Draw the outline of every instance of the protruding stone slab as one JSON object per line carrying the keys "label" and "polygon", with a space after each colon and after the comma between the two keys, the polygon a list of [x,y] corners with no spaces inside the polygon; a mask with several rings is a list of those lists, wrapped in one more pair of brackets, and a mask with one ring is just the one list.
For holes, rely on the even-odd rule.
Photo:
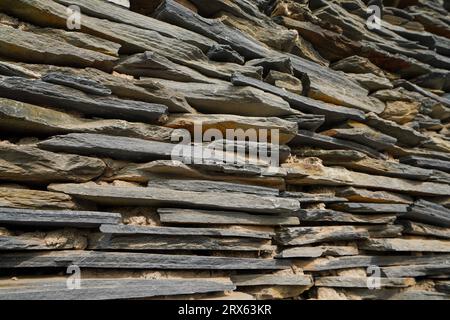
{"label": "protruding stone slab", "polygon": [[46,209],[63,209],[74,210],[79,208],[79,205],[73,201],[71,196],[57,192],[50,192],[38,190],[33,190],[22,188],[2,186],[0,189],[0,207],[19,208]]}
{"label": "protruding stone slab", "polygon": [[279,190],[271,188],[241,184],[217,181],[200,180],[190,179],[180,180],[182,179],[153,179],[149,181],[148,186],[154,188],[159,187],[165,189],[170,189],[183,191],[202,192],[214,192],[225,193],[229,192],[236,193],[244,193],[262,196],[279,196]]}
{"label": "protruding stone slab", "polygon": [[430,236],[440,238],[450,239],[450,228],[446,228],[434,226],[426,224],[410,221],[405,220],[400,222],[404,227],[404,233],[409,234],[423,236]]}
{"label": "protruding stone slab", "polygon": [[282,167],[288,169],[287,183],[295,185],[317,185],[342,186],[349,186],[391,191],[404,193],[408,193],[412,195],[427,195],[431,196],[446,195],[450,194],[450,186],[445,184],[428,182],[419,182],[410,180],[371,175],[347,170],[343,168],[335,168],[323,166],[318,159],[310,158],[303,161],[306,163],[283,164]]}
{"label": "protruding stone slab", "polygon": [[302,247],[297,247],[285,249],[280,252],[276,257],[279,258],[315,258],[323,256],[347,256],[358,255],[358,248],[355,246],[316,246],[312,247],[306,246],[300,246]]}
{"label": "protruding stone slab", "polygon": [[[118,63],[114,68],[115,71],[125,74],[131,75],[135,77],[142,78],[146,77],[155,78],[185,82],[212,83],[221,83],[216,78],[208,77],[204,75],[196,70],[186,66],[173,62],[159,53],[151,51],[146,51],[146,52],[133,55],[125,58]],[[245,68],[241,71],[251,76],[259,76],[258,69],[249,67]]]}
{"label": "protruding stone slab", "polygon": [[274,251],[277,246],[270,245],[270,241],[266,240],[248,238],[230,237],[194,236],[181,236],[153,235],[146,234],[124,235],[116,235],[94,234],[89,239],[89,243],[88,248],[92,250],[109,250],[132,251],[163,250],[180,250],[235,251]]}
{"label": "protruding stone slab", "polygon": [[91,94],[101,96],[108,96],[112,94],[112,91],[98,82],[87,78],[78,76],[74,76],[67,74],[55,72],[45,74],[41,79],[46,82],[57,84],[69,87]]}
{"label": "protruding stone slab", "polygon": [[301,245],[324,242],[331,241],[342,241],[366,239],[369,237],[369,233],[365,230],[350,226],[326,226],[322,227],[291,227],[282,229],[277,235],[277,240],[280,244],[287,245]]}
{"label": "protruding stone slab", "polygon": [[450,252],[450,241],[433,240],[411,239],[368,239],[359,246],[363,249],[371,251],[383,251],[406,252]]}
{"label": "protruding stone slab", "polygon": [[238,287],[247,286],[313,286],[313,278],[309,275],[287,275],[265,274],[254,274],[252,275],[236,275],[231,277],[231,281]]}
{"label": "protruding stone slab", "polygon": [[74,155],[59,154],[42,150],[32,146],[11,144],[7,142],[0,142],[0,179],[7,181],[35,183],[44,184],[52,182],[86,182],[96,178],[102,174],[106,167],[105,163],[99,159]]}
{"label": "protruding stone slab", "polygon": [[17,61],[36,63],[60,65],[69,65],[79,67],[96,67],[108,71],[112,70],[113,63],[118,59],[115,57],[75,46],[63,41],[60,41],[52,37],[44,35],[13,28],[2,24],[0,27],[0,54],[4,57],[8,57]]}
{"label": "protruding stone slab", "polygon": [[63,268],[72,265],[76,265],[82,268],[123,269],[155,269],[200,270],[269,270],[286,269],[290,268],[290,261],[275,259],[237,258],[202,256],[184,255],[149,254],[145,253],[102,252],[92,251],[61,251],[53,252],[21,253],[14,253],[2,254],[2,259],[0,262],[0,268]]}
{"label": "protruding stone slab", "polygon": [[379,117],[373,113],[368,113],[367,116],[367,124],[373,128],[383,133],[392,137],[396,138],[399,143],[406,146],[414,147],[427,140],[428,140],[428,137],[413,129],[403,125],[399,125],[393,121],[385,120]]}
{"label": "protruding stone slab", "polygon": [[258,117],[266,116],[271,117],[286,116],[295,114],[296,110],[292,109],[287,102],[275,95],[252,87],[235,87],[227,82],[223,82],[211,84],[207,83],[181,82],[151,78],[137,81],[136,84],[144,88],[151,87],[155,82],[166,86],[174,90],[183,95],[192,107],[196,110],[203,113],[222,114],[229,114]]}
{"label": "protruding stone slab", "polygon": [[228,62],[240,64],[244,64],[245,60],[241,55],[232,49],[230,45],[226,45],[214,44],[209,50],[207,54],[209,59],[214,61],[223,62]]}
{"label": "protruding stone slab", "polygon": [[450,273],[450,260],[448,259],[436,264],[410,265],[405,265],[388,267],[384,267],[381,269],[382,273],[387,277],[391,278],[400,277],[425,277],[438,276]]}
{"label": "protruding stone slab", "polygon": [[385,191],[372,191],[365,189],[361,189],[349,187],[349,188],[338,189],[336,193],[337,196],[347,198],[349,201],[354,202],[392,203],[409,204],[413,202],[412,198],[406,195],[398,194]]}
{"label": "protruding stone slab", "polygon": [[0,76],[0,96],[5,98],[14,99],[24,102],[51,106],[65,109],[69,111],[75,111],[94,116],[109,118],[119,118],[132,121],[165,122],[167,118],[168,109],[165,105],[155,104],[132,100],[125,100],[112,97],[94,97],[83,92],[75,89],[38,80],[29,79],[18,77],[6,77]]}
{"label": "protruding stone slab", "polygon": [[165,126],[176,129],[186,129],[193,135],[196,128],[201,128],[203,133],[210,129],[218,129],[226,138],[226,129],[241,129],[245,131],[250,130],[249,132],[255,130],[257,137],[262,137],[262,132],[267,132],[267,139],[271,140],[271,130],[278,130],[279,136],[279,143],[284,144],[290,141],[296,134],[298,130],[298,123],[302,121],[303,118],[309,118],[301,115],[296,116],[295,121],[290,119],[283,119],[275,117],[248,117],[224,114],[175,114],[170,115],[169,119]]}
{"label": "protruding stone slab", "polygon": [[115,159],[139,162],[149,161],[159,159],[170,159],[176,144],[153,141],[124,137],[120,137],[98,134],[71,133],[66,135],[56,136],[44,141],[37,143],[40,148],[56,152],[64,152],[85,155],[96,155],[102,157],[109,157]]}
{"label": "protruding stone slab", "polygon": [[335,149],[354,150],[362,153],[374,158],[381,159],[386,159],[385,155],[379,152],[374,149],[361,144],[350,141],[327,136],[327,135],[318,134],[310,131],[300,130],[295,137],[290,143],[291,146],[299,146],[303,147],[306,146],[318,148],[329,149]]}
{"label": "protruding stone slab", "polygon": [[340,197],[336,197],[330,194],[324,193],[325,194],[309,193],[303,192],[289,191],[285,191],[281,193],[282,198],[283,197],[290,198],[294,198],[298,199],[301,203],[327,203],[344,202],[347,200],[344,198]]}
{"label": "protruding stone slab", "polygon": [[406,219],[430,224],[442,227],[450,227],[450,209],[447,208],[438,204],[423,200],[419,200],[412,205],[409,209],[407,214],[403,216]]}
{"label": "protruding stone slab", "polygon": [[324,115],[331,122],[337,122],[348,119],[357,120],[364,120],[364,114],[360,111],[340,106],[329,104],[295,94],[261,81],[244,76],[236,72],[232,77],[231,82],[236,86],[251,86],[278,96],[282,98],[290,104],[294,108],[303,112]]}
{"label": "protruding stone slab", "polygon": [[[315,279],[315,285],[319,287],[330,287],[353,288],[368,288],[371,282],[371,278],[360,277],[338,276],[329,276],[325,277],[319,277]],[[409,287],[415,285],[415,281],[414,278],[379,278],[379,283],[380,287],[387,288],[400,288]]]}
{"label": "protruding stone slab", "polygon": [[330,206],[334,209],[348,212],[357,213],[394,213],[399,214],[406,213],[409,205],[403,204],[395,204],[373,203],[362,203],[346,202],[338,204],[333,204]]}
{"label": "protruding stone slab", "polygon": [[234,225],[250,225],[273,226],[279,226],[298,225],[300,220],[296,217],[275,216],[263,215],[254,215],[245,213],[224,211],[217,211],[195,210],[182,209],[160,208],[159,207],[158,212],[162,223],[179,224],[192,224],[221,225],[225,224]]}
{"label": "protruding stone slab", "polygon": [[[421,268],[428,265],[443,265],[447,264],[447,270],[449,267],[450,255],[445,254],[441,255],[409,256],[352,256],[324,258],[316,259],[311,262],[306,262],[301,264],[304,271],[322,271],[354,268],[367,267],[372,265],[383,266],[405,266],[404,269],[411,268],[411,270],[416,267]],[[407,276],[406,274],[399,277]]]}
{"label": "protruding stone slab", "polygon": [[105,224],[100,225],[100,231],[105,234],[122,235],[156,235],[179,236],[206,236],[229,237],[255,238],[258,239],[271,239],[274,233],[253,231],[242,231],[230,229],[210,228],[170,227],[159,227],[141,226],[127,225]]}
{"label": "protruding stone slab", "polygon": [[411,165],[429,169],[433,169],[443,171],[449,173],[450,171],[450,161],[447,161],[436,159],[427,158],[414,156],[410,156],[406,157],[400,158],[400,162],[403,163]]}
{"label": "protruding stone slab", "polygon": [[128,206],[154,206],[158,207],[165,206],[204,208],[253,212],[272,213],[289,213],[298,210],[300,206],[297,200],[291,199],[284,199],[273,197],[263,197],[249,194],[229,193],[225,194],[210,192],[198,192],[180,191],[171,189],[132,187],[123,187],[103,186],[87,183],[89,184],[53,184],[49,186],[49,190],[61,192],[83,199],[103,204],[114,205],[123,205],[125,200]]}
{"label": "protruding stone slab", "polygon": [[105,134],[146,139],[146,140],[169,141],[171,137],[173,130],[168,128],[150,124],[133,122],[128,122],[124,120],[108,119],[103,119],[93,120],[76,117],[66,113],[13,100],[0,98],[0,125],[5,131],[22,134],[23,133],[40,135],[50,135],[76,132]]}
{"label": "protruding stone slab", "polygon": [[368,128],[337,128],[328,130],[320,133],[320,134],[341,139],[348,140],[373,148],[376,150],[384,150],[396,144],[397,140],[394,138],[371,129],[367,127]]}
{"label": "protruding stone slab", "polygon": [[0,223],[10,225],[50,226],[53,227],[68,227],[87,228],[96,227],[103,224],[109,224],[113,225],[121,222],[121,214],[116,213],[88,211],[70,210],[45,210],[23,209],[0,207]]}
{"label": "protruding stone slab", "polygon": [[210,293],[234,290],[235,286],[230,282],[213,281],[215,279],[135,279],[125,278],[103,279],[87,279],[83,278],[81,288],[76,290],[67,289],[67,278],[41,278],[39,279],[22,279],[17,281],[9,280],[3,280],[1,284],[0,295],[0,300],[106,300],[127,299],[148,298],[158,296],[166,296],[183,295],[201,293]]}
{"label": "protruding stone slab", "polygon": [[360,215],[326,209],[310,209],[306,210],[300,210],[294,215],[298,216],[301,221],[316,222],[333,222],[346,223],[369,224],[383,224],[392,223],[396,220],[397,216],[396,215],[382,214]]}

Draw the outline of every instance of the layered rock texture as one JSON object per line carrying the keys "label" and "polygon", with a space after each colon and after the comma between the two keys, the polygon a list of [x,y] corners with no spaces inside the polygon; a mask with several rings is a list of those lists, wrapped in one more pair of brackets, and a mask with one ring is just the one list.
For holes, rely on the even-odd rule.
{"label": "layered rock texture", "polygon": [[[275,0],[0,0],[0,299],[127,299],[131,298],[308,299],[450,299],[450,21],[448,1],[385,1],[380,29],[367,27],[369,1]],[[228,138],[229,130],[257,132],[253,139]],[[258,157],[250,152],[254,146],[268,151],[272,157]],[[179,148],[184,154],[173,157]]]}

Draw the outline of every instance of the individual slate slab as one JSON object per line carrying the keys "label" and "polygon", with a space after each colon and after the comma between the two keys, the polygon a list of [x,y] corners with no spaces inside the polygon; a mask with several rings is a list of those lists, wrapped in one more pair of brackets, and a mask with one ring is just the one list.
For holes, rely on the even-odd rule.
{"label": "individual slate slab", "polygon": [[290,121],[295,122],[298,124],[298,128],[301,129],[306,130],[315,131],[322,126],[325,122],[325,116],[321,115],[307,114],[302,114],[300,115],[293,115],[285,117],[282,117],[286,120]]}
{"label": "individual slate slab", "polygon": [[[255,165],[247,164],[239,164],[208,162],[201,164],[188,165],[176,160],[157,160],[143,164],[132,164],[125,167],[109,176],[104,178],[107,181],[122,180],[136,182],[147,183],[156,176],[164,176],[168,178],[179,178],[229,182],[253,185],[264,186],[271,188],[283,189],[285,187],[283,178],[284,174],[279,175],[267,174],[265,169]],[[279,168],[271,168],[275,171],[283,172],[283,170]]]}
{"label": "individual slate slab", "polygon": [[367,146],[380,151],[385,150],[390,147],[396,144],[397,139],[387,135],[381,133],[371,129],[367,127],[368,128],[337,128],[328,130],[320,133],[323,135],[351,141]]}
{"label": "individual slate slab", "polygon": [[257,136],[262,138],[263,134],[267,133],[268,142],[271,142],[271,130],[278,130],[279,140],[279,144],[285,144],[291,140],[296,135],[299,125],[303,118],[309,118],[305,115],[291,116],[295,118],[282,119],[275,117],[248,117],[223,114],[172,114],[165,126],[176,129],[187,129],[191,134],[195,134],[195,130],[201,129],[203,134],[210,129],[218,129],[226,138],[226,129],[232,129],[237,130],[241,129],[250,132],[255,132]]}
{"label": "individual slate slab", "polygon": [[36,72],[34,72],[24,67],[20,66],[16,64],[5,61],[0,61],[0,73],[1,75],[10,76],[25,77],[30,78],[36,78],[34,79],[40,78],[40,74]]}
{"label": "individual slate slab", "polygon": [[17,61],[46,64],[63,65],[69,65],[77,67],[95,67],[107,71],[112,70],[113,64],[118,58],[108,55],[74,46],[66,42],[57,40],[52,37],[13,28],[2,24],[0,27],[0,52],[1,56],[10,58]]}
{"label": "individual slate slab", "polygon": [[85,133],[96,133],[139,138],[148,140],[165,141],[169,141],[173,132],[172,129],[151,124],[132,122],[128,122],[124,120],[108,119],[85,119],[51,109],[37,106],[8,99],[0,98],[0,125],[6,132],[34,134],[39,136],[61,134],[76,132]]}
{"label": "individual slate slab", "polygon": [[83,12],[87,15],[120,23],[132,25],[139,28],[151,30],[159,33],[163,35],[181,40],[197,46],[205,50],[215,43],[212,40],[199,34],[164,22],[145,15],[139,14],[135,12],[112,5],[100,0],[57,0],[57,2],[67,6],[72,5],[76,5],[80,7],[82,12]]}
{"label": "individual slate slab", "polygon": [[[315,286],[322,287],[352,288],[368,288],[370,284],[375,280],[369,277],[360,277],[338,276],[328,276],[326,277],[321,277],[315,278]],[[382,278],[382,277],[376,280],[382,288],[404,288],[409,287],[415,285],[415,278]]]}
{"label": "individual slate slab", "polygon": [[350,226],[326,226],[322,227],[291,227],[282,229],[277,235],[276,240],[283,245],[301,245],[333,241],[343,241],[367,239],[369,237],[369,233],[365,230]]}
{"label": "individual slate slab", "polygon": [[228,45],[244,57],[249,59],[262,57],[270,52],[269,48],[237,29],[231,28],[218,19],[210,19],[204,18],[183,6],[175,1],[170,0],[166,0],[155,10],[154,15],[157,19],[192,31],[214,40],[221,44]]}
{"label": "individual slate slab", "polygon": [[[177,81],[186,82],[213,83],[218,82],[216,79],[207,77],[195,70],[185,66],[174,63],[165,57],[155,52],[149,51],[130,56],[120,61],[114,68],[114,70],[123,74],[126,74],[141,78],[143,77],[158,78]],[[251,71],[255,74],[255,69]]]}
{"label": "individual slate slab", "polygon": [[450,241],[433,240],[413,239],[369,239],[358,246],[364,250],[373,251],[381,251],[406,252],[450,252]]}
{"label": "individual slate slab", "polygon": [[353,150],[358,151],[367,155],[374,158],[381,159],[386,159],[385,155],[367,146],[350,141],[327,136],[327,135],[318,134],[310,131],[303,130],[299,130],[299,131],[293,140],[289,143],[292,147],[299,146],[303,147],[306,146],[317,148],[330,149],[342,149]]}
{"label": "individual slate slab", "polygon": [[349,186],[406,193],[413,195],[422,195],[433,196],[446,195],[450,194],[450,186],[445,184],[428,182],[421,182],[403,179],[371,175],[347,170],[344,168],[338,168],[326,167],[321,164],[315,163],[311,165],[306,165],[299,162],[294,164],[282,164],[282,167],[288,170],[288,174],[286,180],[288,184],[297,185],[317,185],[340,186]]}
{"label": "individual slate slab", "polygon": [[440,281],[436,283],[435,287],[437,291],[445,293],[450,294],[450,281]]}
{"label": "individual slate slab", "polygon": [[404,220],[399,222],[404,226],[404,233],[409,234],[423,236],[428,236],[447,239],[450,239],[450,228],[445,228],[416,222]]}
{"label": "individual slate slab", "polygon": [[332,204],[330,207],[334,209],[354,213],[388,213],[403,214],[408,212],[408,205],[404,204],[395,204],[373,203],[364,203],[344,202],[346,203]]}
{"label": "individual slate slab", "polygon": [[261,215],[254,215],[241,212],[219,211],[195,210],[167,208],[160,208],[157,210],[160,217],[161,223],[180,224],[223,225],[225,224],[232,225],[244,225],[267,226],[281,226],[298,225],[299,221],[298,217]]}
{"label": "individual slate slab", "polygon": [[177,236],[155,235],[139,234],[141,235],[94,235],[90,237],[89,242],[88,249],[95,250],[133,251],[164,250],[162,251],[183,250],[220,251],[267,251],[271,252],[276,250],[276,246],[270,245],[268,241],[264,240],[247,238],[229,237],[225,238],[205,236]]}
{"label": "individual slate slab", "polygon": [[344,223],[367,224],[384,224],[393,223],[397,219],[396,215],[383,214],[361,215],[338,211],[327,209],[309,209],[305,210],[299,210],[294,214],[299,217],[300,221],[315,222],[335,222]]}
{"label": "individual slate slab", "polygon": [[[438,265],[443,266],[447,265],[447,270],[450,266],[450,255],[444,254],[440,255],[408,256],[352,256],[324,258],[316,259],[312,261],[300,264],[304,271],[323,271],[356,268],[367,267],[374,265],[383,267],[388,266],[400,266],[405,269],[410,268],[422,268],[422,266],[427,266]],[[400,277],[407,276],[409,275],[393,276],[391,277]]]}
{"label": "individual slate slab", "polygon": [[0,179],[6,181],[23,182],[43,184],[54,182],[86,182],[94,179],[98,177],[102,174],[106,167],[105,163],[99,159],[74,155],[59,154],[42,150],[33,146],[21,145],[16,145],[5,142],[0,142],[0,157],[1,161],[0,170]]}
{"label": "individual slate slab", "polygon": [[231,281],[238,287],[251,286],[313,286],[313,278],[309,275],[288,275],[266,274],[247,274],[245,275],[235,275],[231,277]]}
{"label": "individual slate slab", "polygon": [[265,259],[251,258],[237,258],[185,255],[148,254],[143,253],[106,252],[88,251],[52,251],[50,252],[22,253],[14,253],[2,254],[2,259],[0,262],[0,268],[56,268],[67,267],[71,265],[76,265],[82,268],[121,269],[157,269],[188,270],[268,270],[289,269],[291,264],[288,260]]}
{"label": "individual slate slab", "polygon": [[279,190],[272,188],[225,182],[204,180],[186,179],[153,179],[149,181],[148,186],[154,188],[158,187],[166,189],[170,189],[183,191],[204,192],[214,192],[225,193],[229,192],[236,193],[244,193],[265,196],[279,196]]}
{"label": "individual slate slab", "polygon": [[74,244],[70,243],[57,244],[47,243],[45,239],[34,237],[12,236],[0,236],[0,252],[5,251],[25,251],[48,250],[58,250],[75,249]]}
{"label": "individual slate slab", "polygon": [[236,86],[251,86],[278,96],[282,98],[290,104],[292,108],[296,109],[303,112],[324,115],[329,122],[337,122],[349,119],[356,120],[364,120],[364,114],[360,111],[340,106],[329,104],[295,94],[277,87],[256,79],[250,78],[236,72],[232,77],[231,82]]}
{"label": "individual slate slab", "polygon": [[205,236],[228,237],[254,238],[257,239],[271,239],[274,233],[269,232],[247,231],[243,231],[230,229],[212,228],[205,228],[173,227],[156,227],[142,226],[126,225],[102,224],[100,227],[100,231],[105,234],[122,235],[156,235],[179,236]]}
{"label": "individual slate slab", "polygon": [[147,298],[159,296],[166,296],[183,295],[203,293],[210,293],[234,290],[235,286],[230,281],[214,281],[214,279],[143,279],[117,278],[93,279],[89,278],[81,280],[81,288],[74,290],[67,288],[67,278],[42,278],[38,279],[22,279],[18,281],[4,280],[0,283],[0,300],[107,300],[126,299]]}
{"label": "individual slate slab", "polygon": [[122,99],[136,100],[153,104],[157,104],[164,105],[168,107],[169,112],[195,113],[195,111],[180,94],[155,82],[148,90],[136,85],[137,80],[116,73],[110,74],[97,69],[91,68],[80,69],[74,68],[45,65],[25,65],[34,71],[44,74],[55,72],[67,74],[76,77],[81,77],[93,80],[101,84],[111,90],[114,95]]}
{"label": "individual slate slab", "polygon": [[10,225],[50,226],[53,227],[68,227],[87,228],[96,227],[105,224],[109,224],[113,225],[121,222],[121,214],[116,213],[88,211],[70,210],[45,210],[23,209],[0,207],[0,223]]}
{"label": "individual slate slab", "polygon": [[0,207],[19,208],[42,209],[61,209],[74,210],[79,209],[79,204],[75,203],[72,198],[68,195],[57,192],[50,192],[38,190],[25,189],[21,188],[2,186],[4,187],[0,187]]}
{"label": "individual slate slab", "polygon": [[226,45],[214,44],[208,51],[207,55],[210,60],[221,62],[229,62],[238,64],[242,65],[245,63],[245,59],[241,55],[228,45]]}
{"label": "individual slate slab", "polygon": [[423,200],[419,200],[414,203],[410,208],[407,214],[402,217],[405,219],[426,223],[427,223],[441,227],[450,227],[450,209],[435,203]]}
{"label": "individual slate slab", "polygon": [[[38,250],[52,250],[55,248],[51,248],[46,245],[45,240],[41,239],[31,238],[25,238],[13,236],[0,236],[0,253],[4,253],[6,251],[15,251]],[[63,249],[72,249],[70,246]]]}
{"label": "individual slate slab", "polygon": [[362,202],[371,203],[369,202],[378,203],[388,203],[409,204],[413,202],[413,200],[410,196],[384,191],[371,191],[371,190],[348,187],[349,188],[338,189],[336,192],[336,196],[347,198],[350,202]]}
{"label": "individual slate slab", "polygon": [[358,255],[358,248],[355,246],[300,246],[302,247],[297,247],[285,249],[280,252],[275,258],[315,258],[325,256],[349,256]]}
{"label": "individual slate slab", "polygon": [[345,202],[346,200],[347,199],[340,197],[336,197],[330,194],[325,193],[323,194],[318,194],[314,193],[314,194],[302,192],[286,191],[285,191],[281,193],[282,198],[283,197],[290,198],[294,198],[298,199],[301,203],[324,203]]}
{"label": "individual slate slab", "polygon": [[262,116],[273,117],[286,116],[294,114],[298,111],[291,108],[288,103],[276,95],[251,87],[235,87],[227,82],[213,83],[215,84],[205,83],[182,82],[151,78],[137,81],[136,84],[145,88],[151,88],[155,82],[163,85],[182,94],[193,108],[201,113],[222,114],[229,114],[243,116],[261,117]]}
{"label": "individual slate slab", "polygon": [[409,157],[404,157],[400,158],[400,162],[403,163],[407,164],[424,168],[438,170],[450,173],[450,161],[443,161],[443,160],[427,158],[414,156],[407,156]]}
{"label": "individual slate slab", "polygon": [[347,160],[338,158],[333,159],[333,154],[343,153],[340,151],[332,151],[328,154],[322,150],[317,152],[318,156],[323,159],[323,164],[330,166],[341,166],[355,171],[367,173],[373,175],[379,175],[391,177],[400,178],[423,181],[431,180],[435,174],[432,170],[424,169],[392,161],[387,161],[370,158],[361,154],[364,157],[359,157],[359,159],[351,159]]}
{"label": "individual slate slab", "polygon": [[273,197],[265,197],[247,194],[229,193],[225,194],[209,192],[197,192],[181,191],[169,189],[134,187],[123,187],[105,186],[86,184],[52,184],[48,188],[53,191],[63,192],[72,196],[102,204],[113,205],[122,205],[125,203],[129,206],[154,206],[159,207],[164,206],[195,207],[200,208],[250,212],[273,213],[289,213],[298,210],[300,206],[298,201],[293,199],[285,199]]}
{"label": "individual slate slab", "polygon": [[107,118],[117,118],[134,121],[143,121],[155,123],[161,122],[165,122],[167,119],[168,108],[164,105],[148,103],[140,101],[119,99],[114,97],[96,97],[75,89],[39,80],[16,77],[6,77],[0,76],[0,96],[6,98],[13,99],[28,103],[61,108],[70,111],[76,111],[89,115]]}

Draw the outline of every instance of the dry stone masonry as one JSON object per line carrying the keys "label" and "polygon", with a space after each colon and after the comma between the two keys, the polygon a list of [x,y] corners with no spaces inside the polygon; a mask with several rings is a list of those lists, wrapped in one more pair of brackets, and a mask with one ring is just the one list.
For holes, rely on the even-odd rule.
{"label": "dry stone masonry", "polygon": [[[450,29],[449,0],[385,0],[380,28],[371,27],[367,0],[0,0],[0,299],[298,299],[302,300],[341,299],[450,299]],[[227,133],[256,131],[255,139],[235,139]],[[69,288],[68,278],[82,277],[78,288]],[[268,158],[250,153],[254,148],[266,150]],[[222,138],[205,140],[211,131]]]}

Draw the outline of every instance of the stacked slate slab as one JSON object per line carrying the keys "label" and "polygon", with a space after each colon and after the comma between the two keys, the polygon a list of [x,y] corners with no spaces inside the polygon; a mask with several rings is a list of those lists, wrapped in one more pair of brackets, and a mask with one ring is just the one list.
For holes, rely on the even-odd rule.
{"label": "stacked slate slab", "polygon": [[[391,1],[399,6],[384,6],[381,29],[367,29],[367,1],[225,0],[0,0],[0,300],[66,300],[175,299],[247,299],[450,300],[450,43],[449,6],[441,1]],[[67,9],[77,5],[82,15],[82,28],[70,29],[67,22]]]}

